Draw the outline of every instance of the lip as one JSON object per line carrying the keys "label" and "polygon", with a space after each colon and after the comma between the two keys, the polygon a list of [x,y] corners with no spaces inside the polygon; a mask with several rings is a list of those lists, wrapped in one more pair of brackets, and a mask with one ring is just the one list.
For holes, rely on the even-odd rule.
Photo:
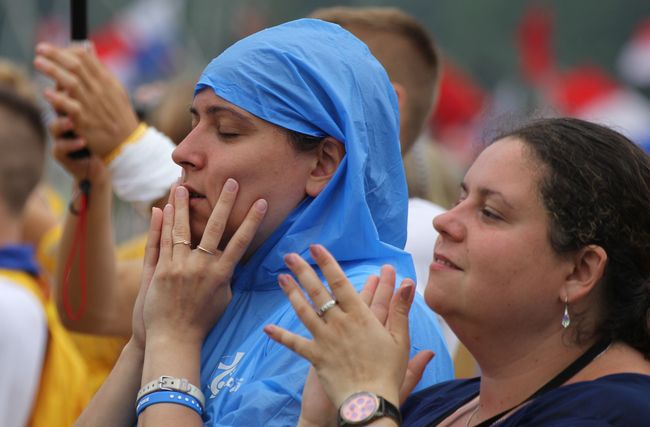
{"label": "lip", "polygon": [[435,270],[454,270],[461,271],[463,270],[448,258],[440,253],[434,252],[433,262],[430,265],[430,269]]}
{"label": "lip", "polygon": [[190,195],[190,199],[204,199],[206,198],[205,194],[201,193],[197,191],[191,186],[185,183],[181,184],[181,185],[187,189]]}

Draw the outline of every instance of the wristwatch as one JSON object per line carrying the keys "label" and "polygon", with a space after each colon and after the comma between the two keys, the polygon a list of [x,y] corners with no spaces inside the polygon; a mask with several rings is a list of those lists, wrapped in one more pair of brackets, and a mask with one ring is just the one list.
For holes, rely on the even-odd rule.
{"label": "wristwatch", "polygon": [[385,417],[389,417],[396,421],[398,426],[402,426],[402,418],[399,409],[394,405],[382,397],[370,392],[362,391],[353,394],[344,400],[338,411],[338,424],[340,427],[351,426],[363,426],[368,424],[374,420]]}

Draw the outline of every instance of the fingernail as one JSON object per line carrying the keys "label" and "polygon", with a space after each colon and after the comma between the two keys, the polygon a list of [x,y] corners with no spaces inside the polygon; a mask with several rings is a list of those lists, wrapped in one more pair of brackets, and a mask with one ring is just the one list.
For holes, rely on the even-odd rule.
{"label": "fingernail", "polygon": [[265,333],[270,334],[268,335],[272,335],[274,334],[276,330],[275,326],[271,325],[265,325],[263,329]]}
{"label": "fingernail", "polygon": [[173,209],[173,206],[171,204],[167,203],[164,208],[163,210],[163,214],[166,216],[168,216],[172,215],[174,207]]}
{"label": "fingernail", "polygon": [[255,209],[262,213],[266,212],[268,205],[267,201],[263,199],[261,199],[255,202]]}
{"label": "fingernail", "polygon": [[285,255],[284,260],[286,265],[290,267],[295,266],[297,262],[297,255],[296,255],[292,253],[290,254]]}
{"label": "fingernail", "polygon": [[278,282],[280,287],[285,291],[288,284],[288,279],[286,274],[282,274],[278,275]]}
{"label": "fingernail", "polygon": [[234,179],[230,178],[226,181],[226,182],[224,186],[224,190],[230,192],[234,192],[237,188],[237,183]]}
{"label": "fingernail", "polygon": [[323,255],[323,249],[321,245],[315,244],[313,244],[309,246],[310,253],[314,259],[319,258]]}
{"label": "fingernail", "polygon": [[49,45],[48,45],[44,43],[38,43],[36,47],[36,51],[39,53],[45,53],[51,50]]}
{"label": "fingernail", "polygon": [[412,283],[408,283],[404,285],[403,285],[399,291],[400,293],[400,297],[402,301],[407,302],[411,299],[412,292],[414,287]]}
{"label": "fingernail", "polygon": [[184,199],[188,194],[186,188],[182,186],[178,186],[175,191],[175,197],[178,199]]}

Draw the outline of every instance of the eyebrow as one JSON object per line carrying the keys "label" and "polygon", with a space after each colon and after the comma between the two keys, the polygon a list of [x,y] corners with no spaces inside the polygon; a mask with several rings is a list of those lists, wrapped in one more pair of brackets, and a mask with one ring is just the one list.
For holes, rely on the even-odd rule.
{"label": "eyebrow", "polygon": [[[253,121],[245,115],[231,108],[223,106],[215,105],[211,105],[205,109],[205,113],[212,116],[222,112],[228,113],[233,115],[239,119],[247,123],[247,124],[254,125]],[[191,114],[195,115],[199,115],[198,110],[194,106],[190,106],[189,110]]]}
{"label": "eyebrow", "polygon": [[[510,204],[501,192],[484,187],[478,187],[477,191],[482,198],[486,198],[492,196],[500,199],[502,203],[504,203],[508,208],[513,210],[515,209],[512,204]],[[468,193],[466,182],[462,182],[460,186],[462,190],[466,193]]]}

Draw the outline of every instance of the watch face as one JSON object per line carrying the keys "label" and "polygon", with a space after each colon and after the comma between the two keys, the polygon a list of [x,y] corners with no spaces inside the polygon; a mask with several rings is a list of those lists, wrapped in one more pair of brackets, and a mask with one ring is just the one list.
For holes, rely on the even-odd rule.
{"label": "watch face", "polygon": [[346,399],[341,406],[340,413],[341,418],[348,422],[357,422],[364,421],[373,416],[376,412],[378,410],[379,404],[377,397],[370,393],[366,392],[361,392],[352,395]]}

